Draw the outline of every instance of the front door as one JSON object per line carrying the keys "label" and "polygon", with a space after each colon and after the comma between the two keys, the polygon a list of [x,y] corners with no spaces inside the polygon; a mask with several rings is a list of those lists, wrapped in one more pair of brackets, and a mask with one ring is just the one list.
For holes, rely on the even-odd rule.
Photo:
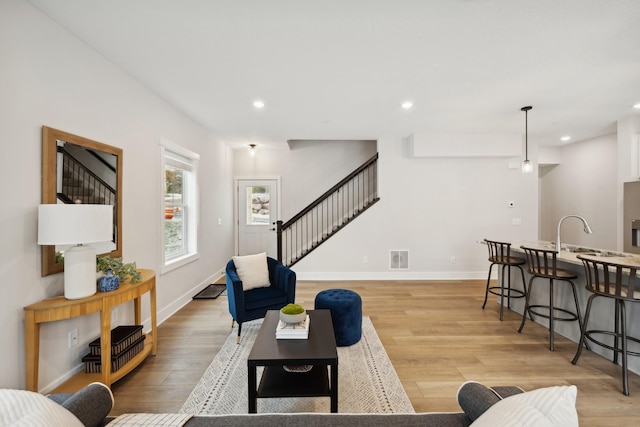
{"label": "front door", "polygon": [[277,246],[275,228],[275,223],[277,219],[278,185],[278,179],[237,179],[237,189],[238,235],[238,255],[245,255],[266,252],[268,256],[276,258]]}

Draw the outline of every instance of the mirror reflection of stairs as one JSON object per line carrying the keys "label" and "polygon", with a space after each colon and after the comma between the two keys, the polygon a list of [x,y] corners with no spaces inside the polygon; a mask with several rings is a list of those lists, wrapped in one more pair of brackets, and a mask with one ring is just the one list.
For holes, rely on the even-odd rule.
{"label": "mirror reflection of stairs", "polygon": [[62,185],[58,192],[58,198],[65,203],[96,204],[106,204],[115,205],[116,197],[116,192],[93,171],[89,169],[62,147],[59,147],[59,151],[62,155]]}

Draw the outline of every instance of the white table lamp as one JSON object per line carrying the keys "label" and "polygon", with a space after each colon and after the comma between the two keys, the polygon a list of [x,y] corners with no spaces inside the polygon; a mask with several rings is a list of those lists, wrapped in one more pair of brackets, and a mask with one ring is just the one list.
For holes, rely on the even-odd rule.
{"label": "white table lamp", "polygon": [[64,251],[64,296],[68,299],[80,299],[93,295],[96,291],[96,250],[87,244],[113,240],[113,205],[85,204],[44,204],[39,206],[38,213],[38,245],[76,245]]}

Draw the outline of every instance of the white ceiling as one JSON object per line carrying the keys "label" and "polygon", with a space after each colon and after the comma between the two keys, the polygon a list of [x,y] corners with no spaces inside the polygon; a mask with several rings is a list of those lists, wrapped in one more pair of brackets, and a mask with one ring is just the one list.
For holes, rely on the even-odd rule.
{"label": "white ceiling", "polygon": [[[525,125],[521,106],[533,105],[529,115],[529,140],[545,145],[560,145],[559,138],[567,133],[575,142],[615,131],[615,121],[640,112],[630,107],[640,101],[640,0],[148,0],[27,0],[143,84],[229,144],[281,144],[290,139],[374,139],[424,133],[523,134]],[[409,99],[416,103],[412,111],[401,110],[400,103]],[[251,105],[255,99],[263,99],[267,107],[258,111]]]}

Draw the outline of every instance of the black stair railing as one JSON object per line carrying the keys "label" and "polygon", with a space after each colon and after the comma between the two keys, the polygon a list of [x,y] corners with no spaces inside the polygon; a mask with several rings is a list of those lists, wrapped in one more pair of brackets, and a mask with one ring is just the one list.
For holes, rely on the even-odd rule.
{"label": "black stair railing", "polygon": [[116,204],[116,191],[68,152],[61,147],[57,149],[63,154],[63,168],[62,191],[58,194],[58,198],[66,203],[99,204],[112,205]]}
{"label": "black stair railing", "polygon": [[378,153],[375,155],[289,220],[285,222],[281,221],[276,221],[277,243],[277,258],[286,265],[290,266],[299,261],[379,200],[377,170]]}

